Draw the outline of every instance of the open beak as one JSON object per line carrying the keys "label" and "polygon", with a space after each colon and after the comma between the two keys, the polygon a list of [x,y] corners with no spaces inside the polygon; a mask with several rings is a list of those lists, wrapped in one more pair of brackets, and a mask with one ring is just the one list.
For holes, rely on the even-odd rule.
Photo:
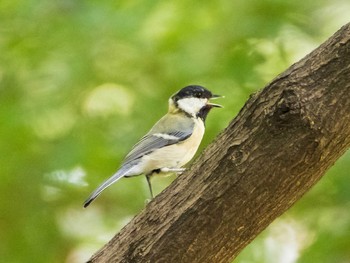
{"label": "open beak", "polygon": [[[212,107],[224,108],[223,107],[222,105],[221,105],[209,102],[206,104]],[[213,99],[224,98],[224,96],[218,95],[211,95],[213,96],[209,99]]]}

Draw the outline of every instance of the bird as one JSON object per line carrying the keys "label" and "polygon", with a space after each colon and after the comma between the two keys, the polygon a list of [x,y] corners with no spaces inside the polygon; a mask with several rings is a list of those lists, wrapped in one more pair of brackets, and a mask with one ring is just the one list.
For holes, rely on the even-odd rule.
{"label": "bird", "polygon": [[185,171],[184,165],[192,159],[197,151],[203,137],[205,129],[205,121],[208,114],[212,108],[222,108],[221,105],[210,102],[210,99],[215,99],[223,96],[213,94],[207,89],[198,85],[190,85],[183,88],[169,98],[168,103],[168,112],[152,127],[150,131],[137,142],[126,156],[119,169],[116,173],[102,183],[86,200],[83,205],[85,208],[93,201],[107,188],[123,177],[129,177],[144,174],[146,177],[151,197],[153,199],[153,193],[150,179],[152,175],[158,174],[175,173],[180,174]]}

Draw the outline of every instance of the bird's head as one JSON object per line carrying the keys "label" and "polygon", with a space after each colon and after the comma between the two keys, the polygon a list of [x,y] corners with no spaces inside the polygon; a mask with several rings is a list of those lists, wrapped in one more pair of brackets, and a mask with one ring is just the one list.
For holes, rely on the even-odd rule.
{"label": "bird's head", "polygon": [[169,100],[169,111],[175,111],[179,110],[193,117],[201,117],[204,113],[204,119],[210,110],[214,107],[222,107],[221,105],[212,103],[211,104],[210,99],[219,98],[223,96],[213,94],[208,90],[201,86],[195,85],[191,85],[185,87],[173,95]]}

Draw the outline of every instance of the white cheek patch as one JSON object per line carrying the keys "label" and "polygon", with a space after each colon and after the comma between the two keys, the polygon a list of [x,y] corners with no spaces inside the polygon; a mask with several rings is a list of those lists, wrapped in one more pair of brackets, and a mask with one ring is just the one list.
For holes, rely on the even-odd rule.
{"label": "white cheek patch", "polygon": [[204,98],[186,98],[178,100],[178,107],[182,110],[191,115],[194,116],[198,113],[200,109],[206,105],[208,101],[208,99]]}

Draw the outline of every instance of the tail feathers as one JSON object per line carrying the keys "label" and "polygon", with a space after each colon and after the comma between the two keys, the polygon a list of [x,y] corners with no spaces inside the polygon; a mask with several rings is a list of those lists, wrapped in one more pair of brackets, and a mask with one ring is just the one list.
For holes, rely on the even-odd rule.
{"label": "tail feathers", "polygon": [[125,175],[129,170],[128,168],[127,170],[122,168],[112,176],[100,185],[86,200],[83,205],[85,209],[92,201],[93,201],[108,187],[117,181]]}

